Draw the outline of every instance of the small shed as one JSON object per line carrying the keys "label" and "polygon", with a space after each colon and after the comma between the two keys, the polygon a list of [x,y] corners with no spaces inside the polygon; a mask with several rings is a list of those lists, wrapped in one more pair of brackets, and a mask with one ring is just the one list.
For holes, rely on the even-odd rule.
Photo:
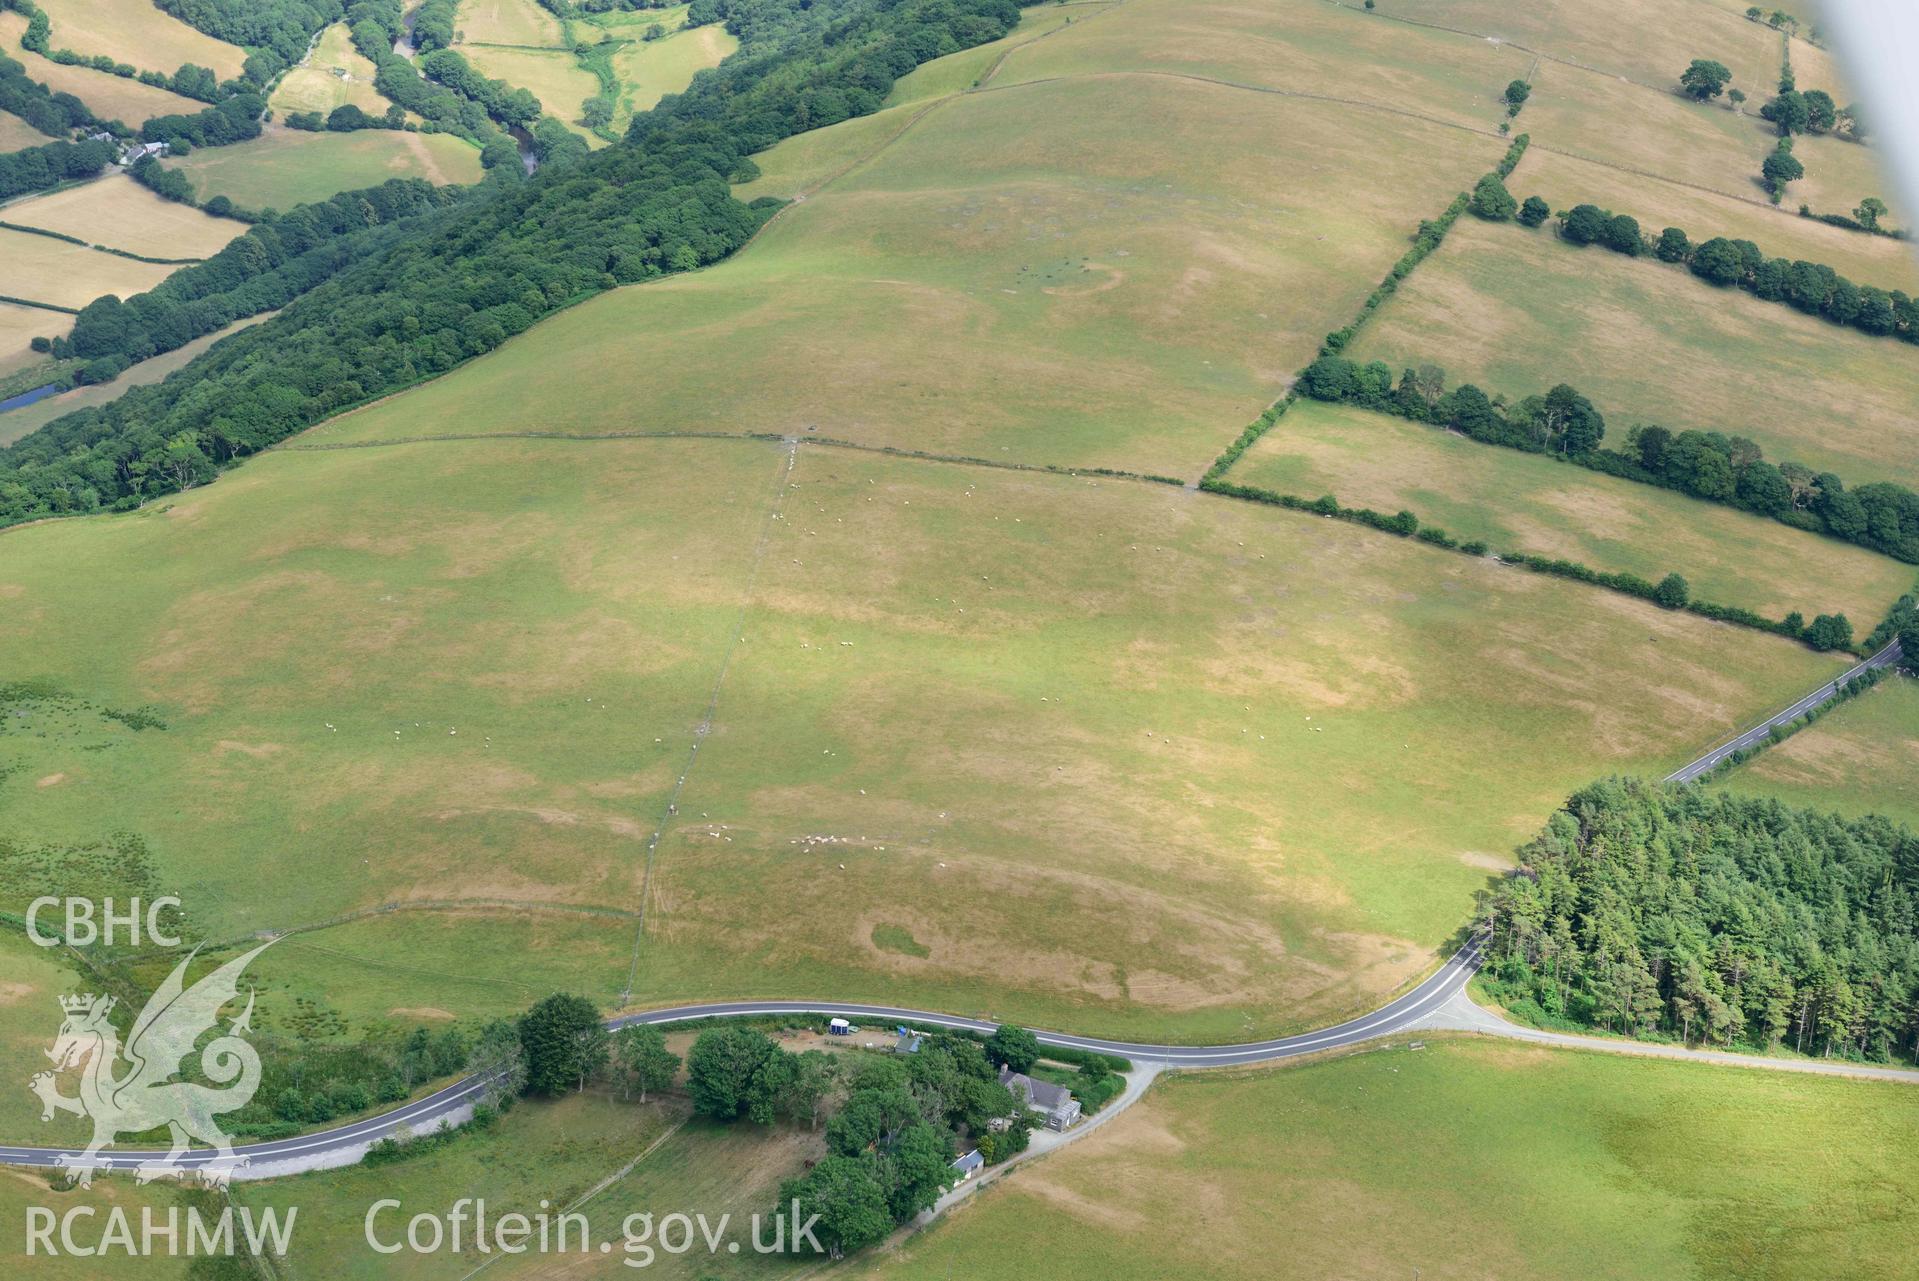
{"label": "small shed", "polygon": [[847,1036],[852,1034],[854,1028],[847,1019],[837,1017],[829,1019],[827,1030],[829,1035],[840,1036]]}
{"label": "small shed", "polygon": [[969,1180],[984,1166],[984,1159],[976,1148],[953,1161],[950,1167],[957,1173],[959,1181],[963,1182]]}

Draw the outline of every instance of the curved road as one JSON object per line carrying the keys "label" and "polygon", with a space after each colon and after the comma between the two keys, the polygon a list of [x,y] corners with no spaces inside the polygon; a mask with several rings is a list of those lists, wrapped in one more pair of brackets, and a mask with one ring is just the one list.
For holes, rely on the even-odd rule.
{"label": "curved road", "polygon": [[[1423,982],[1374,1012],[1325,1029],[1263,1041],[1221,1046],[1184,1046],[1123,1042],[1034,1030],[1043,1044],[1106,1052],[1162,1067],[1187,1068],[1260,1064],[1351,1045],[1413,1027],[1462,994],[1480,956],[1476,939],[1468,944]],[[487,1087],[484,1079],[472,1076],[383,1115],[307,1135],[235,1147],[254,1166],[299,1163],[331,1164],[356,1161],[361,1149],[405,1126],[419,1132],[462,1118]],[[690,1004],[623,1015],[607,1021],[610,1028],[714,1017],[795,1014],[825,1014],[882,1022],[907,1022],[989,1033],[996,1023],[901,1007],[786,1000]],[[1902,653],[1896,640],[1867,659],[1761,723],[1667,776],[1667,782],[1692,783],[1733,753],[1763,742],[1771,731],[1827,703],[1864,672],[1897,663]],[[0,1145],[0,1164],[52,1166],[71,1153],[65,1149]],[[102,1155],[120,1169],[161,1158],[164,1152],[112,1149]],[[180,1169],[199,1169],[214,1163],[214,1152],[198,1148],[179,1159]]]}

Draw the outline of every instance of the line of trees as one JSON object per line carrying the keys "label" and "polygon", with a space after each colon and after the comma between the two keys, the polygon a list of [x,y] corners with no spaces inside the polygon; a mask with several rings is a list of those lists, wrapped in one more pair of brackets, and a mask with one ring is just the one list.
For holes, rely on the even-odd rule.
{"label": "line of trees", "polygon": [[107,405],[66,415],[0,451],[0,524],[54,514],[136,506],[148,496],[204,481],[222,467],[341,410],[441,373],[496,347],[548,313],[594,292],[715,262],[739,248],[779,203],[765,199],[749,207],[734,198],[728,180],[751,165],[746,157],[792,133],[878,108],[894,79],[923,60],[1005,35],[1020,18],[1012,0],[851,0],[828,11],[805,0],[754,0],[740,52],[635,120],[627,141],[522,183],[487,184],[473,197],[327,279],[274,319],[234,335],[162,383],[130,390]]}
{"label": "line of trees", "polygon": [[[1891,336],[1919,345],[1919,301],[1902,291],[1854,283],[1825,264],[1767,256],[1754,241],[1717,236],[1697,242],[1682,228],[1668,226],[1655,235],[1648,234],[1636,218],[1585,202],[1554,213],[1542,198],[1533,196],[1503,216],[1497,201],[1489,201],[1483,213],[1476,198],[1475,212],[1497,221],[1508,215],[1527,227],[1537,227],[1550,216],[1556,219],[1558,236],[1574,246],[1597,245],[1629,257],[1649,257],[1686,268],[1699,278],[1719,287],[1742,289],[1763,300],[1784,303],[1806,313],[1877,336]],[[1854,211],[1856,219],[1876,230],[1885,206],[1874,196]]]}
{"label": "line of trees", "polygon": [[1363,365],[1341,356],[1329,355],[1317,359],[1301,376],[1298,391],[1316,399],[1349,403],[1454,430],[1481,442],[1560,457],[1585,467],[1731,506],[1919,564],[1919,495],[1895,483],[1879,482],[1848,489],[1839,477],[1795,463],[1772,464],[1754,441],[1715,431],[1674,431],[1649,423],[1633,428],[1620,450],[1603,449],[1606,421],[1591,401],[1565,383],[1510,405],[1469,383],[1446,390],[1444,370],[1431,364],[1405,369],[1395,384],[1391,368],[1378,360]]}
{"label": "line of trees", "polygon": [[256,93],[250,92],[234,96],[196,113],[168,115],[150,118],[141,126],[140,138],[148,142],[168,141],[175,151],[183,154],[191,147],[218,147],[257,138],[261,132],[260,118],[266,107],[266,100]]}
{"label": "line of trees", "polygon": [[394,43],[405,33],[400,0],[356,0],[346,13],[350,37],[357,51],[375,65],[375,88],[390,102],[421,117],[427,131],[451,132],[480,144],[482,164],[496,180],[516,180],[522,173],[516,144],[498,128],[480,103],[424,77],[412,61],[394,52]]}
{"label": "line of trees", "polygon": [[1484,898],[1476,922],[1487,938],[1486,975],[1504,1004],[1522,1018],[1681,1041],[1879,1061],[1910,1061],[1919,1049],[1919,839],[1884,818],[1847,819],[1757,798],[1616,777],[1578,791],[1520,853],[1521,869]]}

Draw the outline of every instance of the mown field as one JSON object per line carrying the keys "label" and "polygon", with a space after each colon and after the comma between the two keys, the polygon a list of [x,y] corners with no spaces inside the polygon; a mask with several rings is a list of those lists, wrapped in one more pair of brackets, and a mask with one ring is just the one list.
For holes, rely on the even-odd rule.
{"label": "mown field", "polygon": [[32,146],[39,146],[54,140],[43,134],[18,117],[6,112],[0,112],[0,152],[9,152]]}
{"label": "mown field", "polygon": [[854,1265],[857,1276],[966,1276],[988,1281],[1029,1276],[1038,1257],[1051,1277],[1119,1281],[1203,1273],[1214,1278],[1426,1277],[1831,1279],[1906,1274],[1919,1184],[1903,1153],[1919,1119],[1919,1091],[1907,1086],[1448,1040],[1261,1073],[1166,1077],[1140,1106],[1061,1154],[1016,1173],[895,1253]]}
{"label": "mown field", "polygon": [[6,205],[0,216],[8,222],[55,231],[87,242],[155,258],[209,258],[247,227],[236,220],[215,217],[188,206],[165,200],[143,186],[110,170],[107,177]]}
{"label": "mown field", "polygon": [[[0,49],[25,66],[28,75],[57,92],[71,93],[82,99],[91,111],[102,118],[117,119],[135,128],[146,119],[160,115],[197,112],[207,104],[92,68],[59,64],[21,47],[20,40],[27,26],[26,16],[10,10],[0,13]],[[157,19],[171,22],[154,10]],[[56,45],[61,38],[55,26]],[[175,67],[157,68],[171,72]]]}
{"label": "mown field", "polygon": [[1881,814],[1919,830],[1919,688],[1912,679],[1890,680],[1831,712],[1817,722],[1736,770],[1726,781],[1732,790],[1776,797],[1789,803],[1853,815]]}
{"label": "mown field", "polygon": [[[1111,7],[1114,0],[1067,0],[1063,2],[1039,4],[1023,9],[1019,25],[1005,37],[919,66],[896,81],[884,104],[886,108],[932,100],[970,89],[1014,48],[1082,21]],[[827,130],[799,136],[804,139],[835,131]]]}
{"label": "mown field", "polygon": [[31,350],[28,343],[36,336],[54,337],[63,336],[71,330],[75,317],[64,313],[0,302],[0,375],[9,374],[48,358]]}
{"label": "mown field", "polygon": [[185,173],[201,200],[224,194],[243,207],[258,210],[273,207],[283,211],[303,202],[324,199],[340,191],[372,186],[395,177],[421,177],[438,184],[465,184],[477,181],[481,173],[478,149],[453,135],[371,130],[348,133],[310,133],[271,127],[261,138],[226,147],[201,149],[183,159],[166,161],[167,166]]}
{"label": "mown field", "polygon": [[[19,298],[78,309],[104,294],[113,293],[124,296],[147,290],[171,273],[175,267],[138,261],[49,237],[0,227],[0,261],[5,264],[0,291]],[[68,319],[47,312],[49,319],[70,324]],[[28,325],[28,334],[51,332]]]}
{"label": "mown field", "polygon": [[[497,441],[274,455],[140,517],[32,527],[7,535],[0,669],[47,677],[112,706],[155,704],[169,728],[116,735],[99,751],[66,735],[19,741],[5,799],[9,831],[78,844],[124,828],[140,832],[210,938],[314,922],[392,901],[432,907],[301,936],[323,973],[275,957],[276,982],[309,984],[355,1019],[427,1004],[457,1013],[518,1008],[561,980],[610,1004],[627,984],[642,900],[650,923],[632,980],[636,1002],[807,991],[925,1003],[1143,1035],[1224,1036],[1304,1023],[1372,1001],[1418,971],[1466,913],[1472,893],[1575,785],[1607,769],[1662,770],[1833,668],[1789,643],[1741,636],[1738,667],[1725,671],[1726,629],[1623,599],[1292,514],[1162,488],[802,450],[779,520],[766,525],[780,448],[766,443]],[[881,949],[880,926],[912,935],[925,958]],[[699,731],[723,663],[726,682],[710,730]],[[647,847],[673,802],[649,877]]]}
{"label": "mown field", "polygon": [[1550,229],[1488,224],[1466,217],[1384,308],[1355,344],[1358,357],[1384,359],[1395,367],[1430,361],[1444,366],[1453,385],[1466,380],[1516,399],[1566,381],[1593,399],[1607,417],[1609,443],[1621,442],[1632,425],[1653,421],[1672,428],[1715,428],[1756,440],[1773,461],[1796,460],[1857,485],[1879,479],[1919,485],[1919,453],[1913,449],[1911,406],[1919,401],[1919,362],[1906,344],[1849,330],[1740,291],[1713,288],[1681,268],[1588,246],[1583,251],[1560,241]]}
{"label": "mown field", "polygon": [[185,22],[163,12],[146,0],[35,0],[52,21],[52,45],[90,56],[103,54],[141,69],[173,74],[181,65],[189,63],[211,69],[221,81],[240,75],[247,51],[207,35]]}
{"label": "mown field", "polygon": [[289,70],[275,88],[268,105],[277,113],[313,111],[325,114],[348,102],[373,115],[383,115],[389,104],[374,86],[375,67],[353,48],[346,22],[328,26],[302,66]]}
{"label": "mown field", "polygon": [[1494,448],[1439,429],[1352,407],[1300,400],[1231,472],[1232,481],[1311,499],[1330,492],[1343,503],[1392,513],[1405,508],[1460,538],[1485,542],[1496,552],[1520,552],[1575,560],[1601,570],[1630,572],[1655,582],[1669,572],[1682,573],[1696,598],[1741,606],[1778,619],[1797,609],[1806,619],[1829,611],[1876,622],[1911,585],[1912,567],[1868,551],[1807,534],[1761,518],[1519,451]]}
{"label": "mown field", "polygon": [[[791,144],[809,159],[788,167],[775,147],[768,166],[791,173],[831,153],[835,130],[855,131],[879,150],[766,229],[747,252],[710,270],[618,292],[573,309],[474,366],[465,383],[430,386],[405,408],[382,407],[321,429],[330,440],[411,435],[470,418],[453,403],[471,396],[497,408],[489,423],[577,431],[692,429],[794,431],[998,459],[1119,467],[1196,476],[1230,436],[1275,397],[1324,332],[1342,322],[1403,249],[1410,231],[1499,158],[1499,139],[1396,117],[1163,76],[1087,75],[946,98],[901,131],[858,121]],[[636,342],[656,356],[621,379],[579,381],[566,368],[615,361]],[[1026,48],[1056,50],[1120,16],[1118,9],[1076,23]],[[1357,166],[1380,176],[1356,191],[1344,176]]]}
{"label": "mown field", "polygon": [[1919,262],[1909,244],[1886,237],[1864,235],[1797,216],[1792,200],[1777,208],[1763,203],[1726,197],[1681,182],[1635,175],[1535,146],[1529,149],[1507,184],[1519,200],[1537,194],[1558,211],[1582,202],[1634,216],[1653,237],[1666,226],[1678,226],[1696,241],[1717,235],[1754,241],[1767,255],[1822,262],[1855,282],[1911,292],[1919,288]]}

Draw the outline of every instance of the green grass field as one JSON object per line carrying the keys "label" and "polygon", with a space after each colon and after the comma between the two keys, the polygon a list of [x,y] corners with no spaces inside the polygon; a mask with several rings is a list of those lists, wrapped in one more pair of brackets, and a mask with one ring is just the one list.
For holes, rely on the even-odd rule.
{"label": "green grass field", "polygon": [[[91,1257],[59,1256],[27,1255],[26,1227],[31,1209],[46,1209],[62,1217],[79,1206],[91,1209],[93,1217],[77,1216],[74,1232],[78,1245],[87,1246],[99,1242],[115,1209],[125,1214],[135,1234],[139,1233],[142,1213],[149,1210],[163,1227],[170,1209],[183,1206],[182,1194],[170,1184],[160,1183],[140,1187],[128,1176],[99,1179],[89,1191],[51,1186],[44,1175],[32,1170],[0,1167],[0,1223],[6,1224],[1,1241],[9,1259],[9,1276],[35,1281],[194,1281],[189,1258],[133,1257],[118,1249]],[[61,1248],[57,1230],[53,1240],[56,1250]]]}
{"label": "green grass field", "polygon": [[1331,492],[1342,502],[1391,513],[1406,508],[1464,540],[1485,541],[1496,553],[1517,551],[1579,561],[1601,570],[1631,572],[1654,581],[1675,570],[1686,577],[1696,597],[1780,618],[1795,609],[1808,619],[1824,612],[1843,612],[1855,620],[1878,620],[1911,585],[1912,568],[1875,553],[1803,533],[1758,517],[1517,451],[1490,447],[1452,433],[1347,406],[1300,400],[1230,473],[1233,481],[1308,498]]}
{"label": "green grass field", "polygon": [[612,66],[620,87],[613,124],[614,129],[622,132],[633,114],[651,109],[666,94],[683,92],[698,71],[716,65],[738,48],[738,39],[715,23],[688,30],[678,30],[657,41],[636,41],[613,53]]}
{"label": "green grass field", "polygon": [[1728,776],[1727,786],[1736,791],[1772,796],[1793,804],[1852,815],[1881,814],[1919,830],[1919,687],[1912,679],[1895,679],[1836,709],[1781,744],[1769,749]]}
{"label": "green grass field", "polygon": [[243,207],[260,210],[270,207],[286,210],[298,204],[324,199],[340,191],[373,186],[395,177],[421,177],[438,184],[468,184],[481,177],[478,149],[453,135],[371,130],[348,133],[310,133],[274,127],[253,141],[215,149],[200,149],[184,159],[167,161],[167,167],[185,173],[201,200],[224,194]]}
{"label": "green grass field", "polygon": [[1359,358],[1382,358],[1395,367],[1429,360],[1444,366],[1453,385],[1466,380],[1516,399],[1567,381],[1592,398],[1607,416],[1609,443],[1622,441],[1631,425],[1654,421],[1674,429],[1715,428],[1755,439],[1773,461],[1795,460],[1837,473],[1853,486],[1881,479],[1919,485],[1910,409],[1919,399],[1919,367],[1903,343],[1862,334],[1739,291],[1712,288],[1679,267],[1561,242],[1547,226],[1534,230],[1466,218],[1385,306],[1355,344]]}
{"label": "green grass field", "polygon": [[[463,1253],[381,1255],[367,1246],[365,1221],[370,1205],[384,1198],[398,1198],[404,1207],[376,1220],[381,1240],[403,1239],[408,1218],[417,1213],[445,1214],[461,1197],[485,1198],[489,1216],[540,1213],[543,1201],[558,1211],[650,1149],[660,1158],[685,1133],[688,1105],[678,1097],[638,1104],[594,1090],[552,1102],[523,1102],[507,1114],[492,1134],[464,1134],[445,1147],[396,1164],[323,1172],[245,1186],[236,1193],[238,1203],[257,1208],[299,1209],[298,1234],[287,1264],[298,1274],[348,1281],[399,1276],[424,1280],[465,1278],[484,1259],[470,1247]],[[587,1262],[577,1255],[538,1258],[543,1267],[575,1269]],[[600,1225],[603,1233],[618,1242],[621,1214],[613,1213]],[[512,1275],[511,1266],[489,1266],[488,1276]],[[496,1254],[495,1265],[514,1262]],[[640,1169],[651,1171],[652,1156]],[[709,1128],[694,1122],[694,1132]]]}
{"label": "green grass field", "polygon": [[[970,89],[1015,48],[1089,18],[1111,7],[1112,0],[1071,0],[1065,3],[1043,3],[1023,9],[1019,26],[1005,37],[922,65],[896,81],[885,102],[886,108],[929,101]],[[798,140],[812,135],[798,135]]]}
{"label": "green grass field", "polygon": [[[1627,600],[1313,519],[1162,488],[802,450],[779,520],[766,525],[780,449],[754,442],[497,442],[277,454],[140,516],[24,529],[7,536],[0,670],[52,678],[98,702],[161,707],[166,731],[20,739],[4,800],[9,832],[81,844],[125,827],[143,834],[205,934],[219,939],[408,900],[428,908],[299,936],[319,974],[276,956],[270,968],[361,1019],[427,1005],[458,1014],[507,1011],[562,983],[610,1003],[627,982],[643,885],[651,924],[632,985],[636,1002],[806,991],[927,1003],[1114,1031],[1214,1037],[1298,1024],[1369,1002],[1417,972],[1465,914],[1472,894],[1571,788],[1606,769],[1660,769],[1830,671],[1832,663],[1788,643],[1742,636],[1737,672],[1722,671],[1726,629]],[[648,876],[645,853],[725,662],[724,693]],[[910,932],[927,957],[878,948],[879,926]]]}
{"label": "green grass field", "polygon": [[[836,127],[768,152],[769,174],[854,168],[775,221],[745,253],[708,271],[616,292],[565,313],[475,365],[461,383],[443,383],[321,429],[328,439],[375,439],[445,429],[486,430],[455,404],[487,402],[494,425],[576,431],[679,429],[795,431],[967,455],[1197,475],[1231,436],[1276,396],[1325,331],[1343,322],[1403,249],[1411,230],[1499,157],[1498,139],[1413,121],[1162,76],[1090,75],[956,96]],[[573,378],[575,365],[604,366],[637,343],[655,355],[617,381]],[[1056,50],[1119,14],[1092,16],[1029,47]],[[1391,176],[1354,193],[1342,176],[1356,164]],[[876,146],[863,160],[839,147],[849,141]]]}
{"label": "green grass field", "polygon": [[1903,1152],[1919,1121],[1919,1090],[1905,1086],[1446,1040],[1262,1073],[1164,1078],[1141,1106],[1060,1155],[1018,1172],[895,1253],[853,1266],[860,1276],[1026,1278],[1039,1258],[1051,1277],[1111,1281],[1194,1275],[1229,1279],[1330,1277],[1731,1278],[1770,1281],[1905,1275],[1918,1222],[1919,1182]]}
{"label": "green grass field", "polygon": [[455,24],[456,32],[468,42],[551,48],[565,47],[563,24],[551,12],[533,0],[462,0],[458,8]]}

